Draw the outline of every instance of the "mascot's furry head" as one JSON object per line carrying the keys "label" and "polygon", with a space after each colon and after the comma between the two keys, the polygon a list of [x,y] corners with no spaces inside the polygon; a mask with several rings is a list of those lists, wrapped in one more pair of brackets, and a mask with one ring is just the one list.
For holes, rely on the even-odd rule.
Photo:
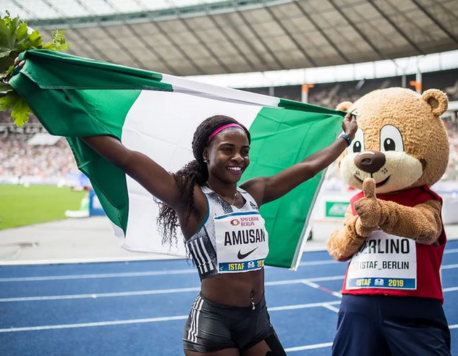
{"label": "mascot's furry head", "polygon": [[389,88],[374,91],[362,97],[354,103],[344,102],[338,105],[337,109],[352,112],[357,116],[359,129],[352,143],[340,159],[340,170],[344,181],[354,188],[362,189],[364,178],[374,178],[376,185],[376,193],[387,193],[424,185],[431,186],[439,180],[446,170],[449,154],[449,145],[446,131],[440,119],[440,115],[447,109],[448,101],[445,93],[435,89],[427,90],[421,95],[411,90],[402,88]]}

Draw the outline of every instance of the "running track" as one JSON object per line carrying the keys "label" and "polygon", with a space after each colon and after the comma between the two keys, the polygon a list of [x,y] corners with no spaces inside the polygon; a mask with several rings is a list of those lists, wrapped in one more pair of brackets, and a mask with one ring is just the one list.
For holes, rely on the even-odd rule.
{"label": "running track", "polygon": [[[0,356],[103,355],[182,355],[181,337],[184,323],[191,306],[199,290],[199,281],[194,267],[184,260],[169,260],[120,263],[66,264],[58,265],[0,267]],[[335,328],[340,300],[339,292],[347,263],[334,262],[325,251],[304,253],[299,270],[295,272],[276,268],[266,268],[266,296],[272,322],[278,333],[288,355],[329,355]],[[444,306],[452,335],[452,354],[458,354],[458,241],[449,241],[442,265],[442,275],[445,298]]]}

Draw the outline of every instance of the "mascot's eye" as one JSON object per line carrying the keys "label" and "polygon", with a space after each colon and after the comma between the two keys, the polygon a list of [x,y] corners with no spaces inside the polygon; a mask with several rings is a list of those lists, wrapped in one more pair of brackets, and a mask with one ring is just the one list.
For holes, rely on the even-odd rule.
{"label": "mascot's eye", "polygon": [[381,151],[397,151],[401,152],[404,151],[403,142],[402,136],[399,130],[394,126],[390,125],[386,125],[381,129],[380,136],[380,147]]}
{"label": "mascot's eye", "polygon": [[354,153],[361,152],[362,150],[361,146],[362,148],[361,142],[357,141],[355,141],[353,147],[353,151]]}
{"label": "mascot's eye", "polygon": [[392,151],[396,150],[396,145],[394,141],[392,139],[388,138],[383,142],[384,151]]}
{"label": "mascot's eye", "polygon": [[360,129],[358,129],[355,135],[355,137],[348,149],[349,149],[348,153],[357,153],[361,152],[365,150],[364,145],[364,135],[362,130]]}

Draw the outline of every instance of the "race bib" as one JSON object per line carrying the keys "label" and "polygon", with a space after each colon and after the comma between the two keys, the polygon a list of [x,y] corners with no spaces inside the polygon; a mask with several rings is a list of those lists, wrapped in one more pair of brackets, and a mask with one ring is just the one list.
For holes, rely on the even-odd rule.
{"label": "race bib", "polygon": [[405,238],[387,234],[381,230],[377,230],[372,233],[351,260],[348,270],[347,276],[346,289],[353,289],[376,288],[391,289],[414,290],[417,288],[417,276],[416,243],[411,239]]}
{"label": "race bib", "polygon": [[248,212],[237,212],[215,217],[215,224],[216,244],[219,273],[235,273],[261,269],[267,256],[269,251],[268,242],[268,235],[265,226],[265,222],[261,215],[256,211]]}

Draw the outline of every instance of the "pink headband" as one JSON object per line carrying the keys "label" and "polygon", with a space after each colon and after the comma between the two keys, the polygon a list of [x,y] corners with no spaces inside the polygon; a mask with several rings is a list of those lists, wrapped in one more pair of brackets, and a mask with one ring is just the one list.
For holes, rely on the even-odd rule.
{"label": "pink headband", "polygon": [[240,125],[235,123],[232,123],[224,125],[223,126],[215,130],[209,137],[207,141],[208,144],[217,134],[225,129],[233,127],[235,127],[239,128],[243,130],[243,127]]}

